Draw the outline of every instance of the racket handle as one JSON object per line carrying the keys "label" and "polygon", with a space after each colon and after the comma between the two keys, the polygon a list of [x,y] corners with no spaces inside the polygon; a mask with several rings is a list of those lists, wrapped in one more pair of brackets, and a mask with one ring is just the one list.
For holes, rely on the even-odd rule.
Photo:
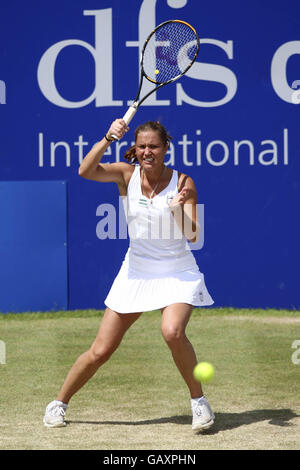
{"label": "racket handle", "polygon": [[133,105],[129,107],[127,111],[123,117],[123,119],[127,125],[129,124],[137,111],[137,107],[134,102],[134,104]]}
{"label": "racket handle", "polygon": [[[127,125],[129,124],[137,111],[137,107],[134,102],[134,104],[133,105],[129,107],[127,111],[123,117],[123,119]],[[120,139],[116,136],[114,135],[110,136],[115,140],[119,140]]]}

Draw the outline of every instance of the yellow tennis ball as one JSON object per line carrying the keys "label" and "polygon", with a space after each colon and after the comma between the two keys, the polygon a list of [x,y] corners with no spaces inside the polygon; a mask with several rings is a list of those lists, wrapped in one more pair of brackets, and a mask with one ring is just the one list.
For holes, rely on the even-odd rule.
{"label": "yellow tennis ball", "polygon": [[157,68],[155,71],[156,76],[158,73],[159,75],[159,70]]}
{"label": "yellow tennis ball", "polygon": [[214,369],[213,365],[207,362],[199,362],[195,367],[193,371],[194,378],[199,382],[206,383],[210,381],[211,381],[214,376]]}

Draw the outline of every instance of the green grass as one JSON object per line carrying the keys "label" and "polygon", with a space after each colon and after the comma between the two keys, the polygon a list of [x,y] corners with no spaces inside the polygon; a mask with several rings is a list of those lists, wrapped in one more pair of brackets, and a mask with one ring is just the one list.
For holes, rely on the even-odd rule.
{"label": "green grass", "polygon": [[[103,311],[92,309],[88,310],[55,311],[41,312],[30,312],[10,313],[2,314],[0,311],[0,321],[16,320],[41,319],[72,318],[102,317]],[[274,309],[238,309],[230,307],[225,308],[203,309],[195,309],[197,316],[211,316],[211,314],[221,316],[233,314],[246,315],[248,314],[261,317],[268,317],[272,316],[281,317],[285,316],[290,317],[300,318],[300,311],[296,310]],[[149,311],[147,315],[151,314]]]}
{"label": "green grass", "polygon": [[112,357],[82,389],[71,400],[67,415],[68,427],[60,429],[45,429],[42,420],[46,404],[54,398],[74,360],[89,347],[97,332],[103,312],[93,310],[83,311],[12,314],[0,315],[0,339],[6,343],[6,365],[0,364],[0,449],[194,449],[300,449],[300,398],[299,394],[300,366],[292,363],[292,342],[300,337],[300,311],[273,310],[195,309],[186,332],[197,353],[198,360],[206,360],[214,364],[216,372],[214,380],[204,388],[217,417],[214,428],[204,434],[196,435],[191,431],[191,416],[188,391],[172,360],[170,353],[160,334],[160,312],[146,312],[129,330],[120,347]]}

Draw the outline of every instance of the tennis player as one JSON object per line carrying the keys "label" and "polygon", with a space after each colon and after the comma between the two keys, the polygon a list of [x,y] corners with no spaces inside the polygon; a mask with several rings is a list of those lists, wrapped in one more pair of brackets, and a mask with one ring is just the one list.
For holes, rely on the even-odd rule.
{"label": "tennis player", "polygon": [[140,316],[142,312],[160,309],[162,314],[161,330],[164,338],[171,351],[174,360],[190,392],[192,415],[192,430],[208,429],[214,423],[214,415],[205,397],[200,383],[194,380],[193,373],[197,360],[193,347],[186,336],[185,331],[194,306],[210,306],[213,301],[206,288],[203,274],[200,272],[187,241],[196,242],[199,238],[200,229],[197,217],[197,195],[194,181],[188,176],[165,166],[164,160],[171,138],[160,123],[150,121],[138,127],[135,132],[135,145],[126,152],[125,157],[129,162],[105,164],[100,163],[102,156],[111,144],[113,135],[120,139],[128,129],[124,119],[116,119],[111,125],[105,137],[91,149],[84,159],[79,169],[79,175],[90,180],[116,183],[123,198],[127,217],[130,245],[118,274],[105,300],[106,309],[97,336],[89,350],[80,355],[70,370],[58,395],[46,408],[44,423],[47,427],[65,426],[65,411],[72,396],[93,376],[100,366],[106,362],[119,345],[126,331]]}

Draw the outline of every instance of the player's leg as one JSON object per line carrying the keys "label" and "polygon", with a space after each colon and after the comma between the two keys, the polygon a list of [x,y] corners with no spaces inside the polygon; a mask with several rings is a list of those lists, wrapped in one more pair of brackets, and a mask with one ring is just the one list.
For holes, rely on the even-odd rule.
{"label": "player's leg", "polygon": [[98,333],[89,350],[80,355],[70,370],[62,387],[56,399],[68,404],[71,397],[91,378],[101,365],[107,361],[119,345],[124,335],[128,329],[139,317],[141,313],[125,314],[120,314],[108,308],[106,308]]}
{"label": "player's leg", "polygon": [[193,347],[186,335],[185,331],[193,309],[192,305],[181,303],[170,305],[162,309],[162,321],[161,326],[162,334],[171,351],[174,361],[187,385],[191,394],[191,398],[203,396],[201,384],[194,379],[193,370],[197,363],[196,355]]}
{"label": "player's leg", "polygon": [[171,351],[174,361],[178,368],[189,389],[191,397],[191,407],[193,416],[192,425],[192,429],[196,431],[208,429],[214,422],[215,417],[206,399],[203,395],[201,384],[194,379],[193,370],[197,362],[196,354],[192,345],[186,336],[185,330],[191,315],[193,308],[190,304],[179,303],[170,305],[162,309],[162,323],[161,327],[163,336]]}
{"label": "player's leg", "polygon": [[80,355],[71,368],[59,393],[56,399],[47,406],[44,420],[44,424],[49,427],[65,426],[64,416],[67,405],[72,396],[93,376],[100,366],[106,362],[117,348],[127,330],[139,317],[142,313],[120,314],[108,308],[105,312],[97,335],[89,350]]}

